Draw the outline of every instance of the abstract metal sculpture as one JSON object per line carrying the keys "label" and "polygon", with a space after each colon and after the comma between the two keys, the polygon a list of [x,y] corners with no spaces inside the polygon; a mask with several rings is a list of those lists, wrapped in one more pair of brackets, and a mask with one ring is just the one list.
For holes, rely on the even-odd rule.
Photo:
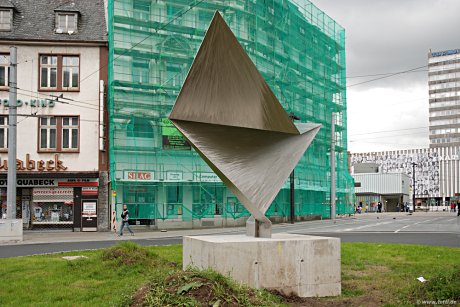
{"label": "abstract metal sculpture", "polygon": [[169,118],[211,168],[237,197],[252,215],[247,224],[247,235],[258,237],[271,237],[271,221],[266,217],[265,213],[295,166],[319,130],[321,125],[312,123],[294,124],[231,31],[220,14],[216,12],[188,74]]}

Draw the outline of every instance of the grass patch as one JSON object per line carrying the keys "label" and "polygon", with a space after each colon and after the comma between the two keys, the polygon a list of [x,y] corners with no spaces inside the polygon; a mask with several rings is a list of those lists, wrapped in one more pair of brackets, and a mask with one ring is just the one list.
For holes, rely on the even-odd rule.
{"label": "grass patch", "polygon": [[[412,306],[421,301],[442,301],[449,300],[460,304],[460,249],[456,248],[408,245],[365,243],[342,243],[342,295],[334,298],[307,298],[285,297],[265,291],[249,289],[219,274],[209,271],[182,271],[182,246],[142,247],[130,242],[125,242],[109,249],[27,257],[0,259],[0,276],[9,282],[2,283],[0,294],[0,306],[129,306],[284,306],[371,306]],[[80,255],[88,257],[70,261],[61,258],[65,255]],[[427,278],[428,282],[422,283],[416,279],[420,276]]]}
{"label": "grass patch", "polygon": [[[112,255],[105,250],[73,252],[48,255],[12,258],[0,259],[0,275],[2,280],[8,280],[8,282],[2,282],[0,293],[0,306],[126,306],[126,302],[131,300],[131,296],[140,287],[147,282],[158,269],[169,269],[174,265],[167,259],[172,253],[178,262],[182,251],[181,246],[167,246],[159,248],[147,248],[138,246],[129,242],[125,242],[109,250],[114,251]],[[114,257],[118,254],[117,250],[126,250],[128,249],[134,250],[134,255],[149,255],[145,258],[135,256],[135,261],[124,256]],[[82,255],[89,258],[70,261],[61,258],[72,255]]]}

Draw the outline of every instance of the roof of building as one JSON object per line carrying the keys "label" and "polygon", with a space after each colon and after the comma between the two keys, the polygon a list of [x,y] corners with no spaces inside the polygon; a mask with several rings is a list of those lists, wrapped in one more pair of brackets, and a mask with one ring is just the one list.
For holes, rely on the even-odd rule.
{"label": "roof of building", "polygon": [[[78,42],[107,42],[107,30],[105,16],[104,0],[4,0],[0,0],[0,8],[4,7],[14,8],[13,27],[11,31],[0,31],[0,40],[20,40]],[[63,33],[60,34],[55,32],[56,24],[56,19],[55,14],[62,11],[66,12],[78,12],[78,27],[76,32],[71,34]]]}
{"label": "roof of building", "polygon": [[10,2],[12,1],[6,0],[0,0],[0,7],[5,7],[3,8],[7,7],[10,8],[14,8],[14,5]]}

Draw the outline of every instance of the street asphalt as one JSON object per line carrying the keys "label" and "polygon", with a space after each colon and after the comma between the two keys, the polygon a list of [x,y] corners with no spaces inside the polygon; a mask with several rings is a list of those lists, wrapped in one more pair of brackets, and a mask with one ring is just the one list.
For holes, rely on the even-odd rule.
{"label": "street asphalt", "polygon": [[[453,213],[445,212],[418,212],[412,215],[401,213],[371,213],[352,216],[347,216],[339,218],[334,221],[330,220],[302,222],[291,224],[279,224],[273,226],[273,233],[279,233],[286,232],[295,234],[339,237],[342,242],[371,242],[405,244],[420,244],[438,246],[460,247],[460,218]],[[49,231],[43,232],[28,231],[24,233],[24,242],[0,245],[0,258],[23,256],[71,251],[96,249],[108,247],[122,241],[131,240],[142,245],[150,246],[158,245],[181,244],[183,235],[199,235],[218,234],[222,235],[244,233],[244,228],[226,228],[177,230],[165,232],[155,231],[138,231],[135,236],[125,236],[121,238],[112,233],[107,232],[89,233],[75,233],[68,231],[55,232]]]}

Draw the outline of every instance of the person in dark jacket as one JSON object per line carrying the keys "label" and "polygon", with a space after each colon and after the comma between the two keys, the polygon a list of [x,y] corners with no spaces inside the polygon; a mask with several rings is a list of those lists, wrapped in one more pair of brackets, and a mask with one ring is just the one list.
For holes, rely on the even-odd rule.
{"label": "person in dark jacket", "polygon": [[129,231],[131,235],[134,235],[133,231],[130,229],[128,221],[129,219],[129,210],[127,209],[127,205],[123,205],[123,210],[121,214],[122,222],[120,230],[120,232],[119,236],[123,236],[123,230],[125,226],[126,226]]}

